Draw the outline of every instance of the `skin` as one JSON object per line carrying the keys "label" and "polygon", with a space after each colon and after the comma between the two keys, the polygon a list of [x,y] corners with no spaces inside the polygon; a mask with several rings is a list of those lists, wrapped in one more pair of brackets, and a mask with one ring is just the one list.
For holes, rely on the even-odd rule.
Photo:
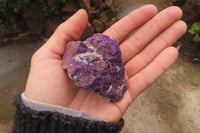
{"label": "skin", "polygon": [[[126,71],[125,74],[126,75],[129,87],[124,96],[120,101],[114,103],[108,102],[102,97],[97,94],[78,88],[68,77],[62,66],[62,56],[64,53],[66,43],[70,40],[78,40],[87,25],[88,19],[86,11],[82,9],[78,11],[69,19],[58,27],[55,32],[51,37],[33,56],[31,62],[31,67],[25,90],[25,96],[36,101],[52,104],[74,109],[80,111],[86,111],[92,115],[111,122],[115,122],[119,120],[136,97],[146,89],[160,77],[175,61],[178,55],[177,49],[171,46],[186,32],[186,24],[179,19],[182,17],[182,11],[177,7],[169,7],[158,13],[157,12],[157,8],[153,5],[145,5],[145,6],[138,8],[106,30],[103,34],[113,37],[120,43],[120,48],[122,52],[122,60],[125,66]],[[130,33],[137,29],[136,32],[127,38]]]}

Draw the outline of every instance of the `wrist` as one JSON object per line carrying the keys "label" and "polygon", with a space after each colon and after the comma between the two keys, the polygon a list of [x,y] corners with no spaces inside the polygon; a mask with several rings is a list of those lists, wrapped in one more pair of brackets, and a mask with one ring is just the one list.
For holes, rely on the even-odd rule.
{"label": "wrist", "polygon": [[22,93],[21,95],[22,101],[25,105],[34,110],[39,111],[48,111],[61,113],[67,115],[69,115],[73,117],[81,117],[85,119],[99,121],[105,121],[105,120],[98,118],[92,115],[85,111],[79,111],[72,109],[56,105],[45,103],[33,100],[34,99],[31,99],[25,95],[27,93]]}

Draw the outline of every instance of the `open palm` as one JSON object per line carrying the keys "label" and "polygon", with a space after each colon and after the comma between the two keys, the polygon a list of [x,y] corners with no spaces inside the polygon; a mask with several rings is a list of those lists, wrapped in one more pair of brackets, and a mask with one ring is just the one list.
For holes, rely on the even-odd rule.
{"label": "open palm", "polygon": [[[66,43],[71,40],[76,40],[80,37],[86,26],[88,21],[87,13],[82,9],[80,10],[68,20],[59,26],[52,36],[34,55],[31,62],[31,68],[26,87],[25,94],[28,98],[38,101],[61,106],[70,108],[81,111],[86,111],[95,116],[111,122],[114,122],[119,120],[136,97],[147,88],[167,70],[177,57],[178,53],[176,49],[170,46],[174,43],[186,32],[186,26],[184,22],[179,20],[181,18],[182,14],[181,10],[176,7],[170,7],[157,14],[157,10],[155,6],[151,5],[146,5],[132,12],[105,31],[103,34],[113,37],[119,42],[122,53],[122,60],[125,66],[128,83],[129,88],[122,99],[115,103],[108,102],[102,97],[95,93],[78,88],[71,79],[68,78],[67,74],[62,67],[62,56],[64,53]],[[137,29],[137,31],[127,38],[130,33]]]}

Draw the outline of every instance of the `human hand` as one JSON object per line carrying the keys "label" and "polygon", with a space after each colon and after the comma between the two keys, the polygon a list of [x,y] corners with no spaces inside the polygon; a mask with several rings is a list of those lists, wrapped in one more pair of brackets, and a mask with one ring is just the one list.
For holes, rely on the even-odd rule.
{"label": "human hand", "polygon": [[[136,97],[160,77],[170,66],[176,60],[178,53],[176,49],[170,46],[174,43],[186,32],[186,24],[182,21],[178,20],[182,17],[182,11],[176,7],[170,7],[157,14],[157,10],[155,6],[151,5],[147,5],[135,10],[105,31],[103,34],[113,37],[119,42],[122,53],[122,60],[125,66],[126,75],[129,87],[124,96],[120,101],[114,103],[108,102],[102,97],[95,93],[78,88],[71,79],[67,76],[67,72],[62,69],[62,56],[64,53],[66,43],[71,40],[78,40],[87,25],[88,19],[87,13],[83,10],[80,10],[68,20],[59,26],[55,32],[49,40],[33,55],[31,63],[31,68],[26,87],[25,96],[31,99],[42,102],[70,108],[80,111],[86,111],[95,116],[111,122],[115,122],[119,120]],[[130,37],[126,38],[130,33],[137,29]]]}

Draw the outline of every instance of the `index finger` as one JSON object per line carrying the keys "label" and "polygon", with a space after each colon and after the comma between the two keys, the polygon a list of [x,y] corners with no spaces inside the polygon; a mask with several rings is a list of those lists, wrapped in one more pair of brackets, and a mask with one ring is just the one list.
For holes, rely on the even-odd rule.
{"label": "index finger", "polygon": [[114,38],[120,43],[133,31],[145,23],[149,20],[154,16],[155,16],[157,12],[157,8],[153,5],[149,4],[141,7],[133,11],[123,18],[106,30],[103,34],[110,36]]}

